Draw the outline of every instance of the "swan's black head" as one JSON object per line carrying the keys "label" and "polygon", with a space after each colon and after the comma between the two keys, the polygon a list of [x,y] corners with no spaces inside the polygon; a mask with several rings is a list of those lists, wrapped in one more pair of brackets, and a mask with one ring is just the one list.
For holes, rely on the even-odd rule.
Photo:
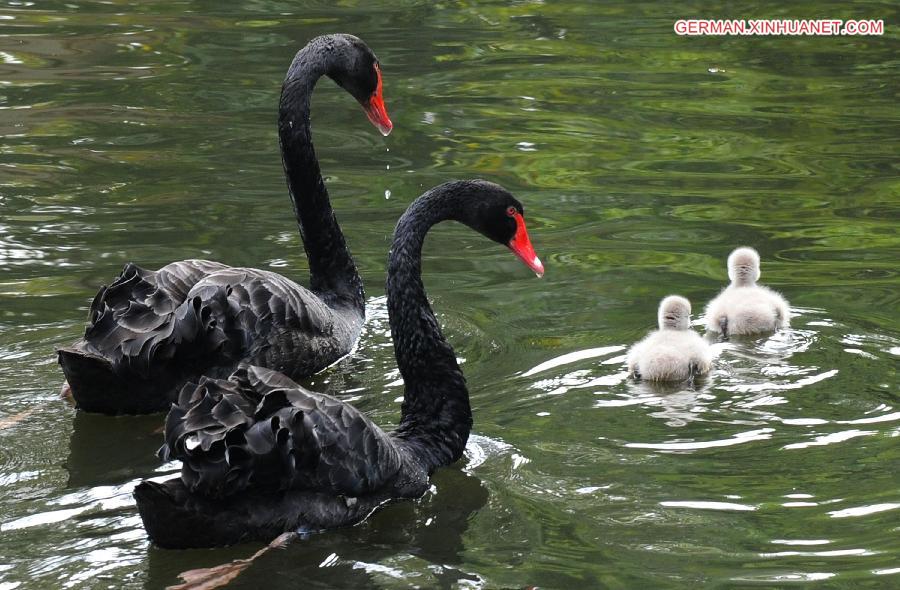
{"label": "swan's black head", "polygon": [[330,61],[327,75],[354,97],[363,107],[370,121],[385,137],[392,129],[392,123],[387,113],[382,94],[382,80],[379,62],[372,50],[359,38],[346,34],[336,34],[328,37],[333,44],[334,54]]}
{"label": "swan's black head", "polygon": [[451,190],[460,194],[462,198],[456,219],[472,228],[490,239],[506,246],[539,276],[543,276],[544,268],[531,243],[526,229],[523,206],[514,196],[501,186],[484,180],[472,180],[447,183]]}

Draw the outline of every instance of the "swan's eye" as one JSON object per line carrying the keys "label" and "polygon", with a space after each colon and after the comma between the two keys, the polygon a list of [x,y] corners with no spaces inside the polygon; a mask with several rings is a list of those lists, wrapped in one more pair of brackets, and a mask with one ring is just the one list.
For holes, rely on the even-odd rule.
{"label": "swan's eye", "polygon": [[515,207],[511,206],[509,206],[506,211],[506,214],[511,217],[514,217],[518,212]]}

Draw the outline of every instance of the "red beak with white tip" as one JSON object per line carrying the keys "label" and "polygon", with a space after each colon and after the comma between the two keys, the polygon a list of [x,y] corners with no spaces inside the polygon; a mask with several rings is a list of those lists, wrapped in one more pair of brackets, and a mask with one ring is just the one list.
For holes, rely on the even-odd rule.
{"label": "red beak with white tip", "polygon": [[378,64],[374,65],[377,77],[377,84],[376,89],[368,100],[362,105],[370,122],[386,137],[391,131],[393,125],[388,115],[382,94],[382,76]]}
{"label": "red beak with white tip", "polygon": [[544,273],[544,266],[536,254],[532,245],[526,229],[525,221],[521,213],[515,213],[513,216],[516,222],[517,226],[514,236],[507,245],[517,257],[536,273],[537,277],[542,277]]}

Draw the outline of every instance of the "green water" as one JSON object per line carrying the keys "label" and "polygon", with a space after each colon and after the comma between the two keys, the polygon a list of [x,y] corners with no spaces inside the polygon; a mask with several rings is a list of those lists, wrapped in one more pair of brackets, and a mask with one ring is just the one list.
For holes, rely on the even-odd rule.
{"label": "green water", "polygon": [[[450,178],[483,177],[503,184],[519,196],[548,274],[539,281],[505,250],[460,227],[442,226],[429,237],[423,271],[430,296],[469,380],[476,421],[465,461],[435,474],[433,491],[420,501],[390,506],[359,527],[320,534],[263,555],[230,588],[897,588],[900,584],[900,409],[898,401],[900,161],[898,6],[890,3],[682,4],[564,2],[80,2],[0,2],[0,588],[159,588],[176,583],[180,572],[250,556],[260,545],[178,553],[149,547],[130,494],[137,481],[177,470],[155,460],[162,417],[110,418],[78,414],[57,395],[62,378],[52,350],[81,336],[91,296],[129,260],[150,268],[191,256],[269,269],[306,281],[306,267],[284,187],[274,124],[281,79],[295,51],[316,34],[343,30],[363,37],[381,58],[394,133],[382,140],[350,97],[326,80],[313,98],[313,133],[334,203],[368,288],[370,320],[357,352],[311,382],[315,388],[352,401],[386,426],[398,419],[401,390],[392,355],[383,296],[384,269],[391,228],[408,203],[423,190]],[[722,344],[711,378],[694,388],[658,389],[625,378],[625,349],[653,327],[658,299],[674,291],[692,299],[696,314],[726,281],[724,259],[734,246],[745,244],[761,251],[764,282],[784,293],[793,306],[793,328],[776,336]],[[884,18],[884,37],[779,38],[681,38],[671,30],[675,19],[690,18]]]}

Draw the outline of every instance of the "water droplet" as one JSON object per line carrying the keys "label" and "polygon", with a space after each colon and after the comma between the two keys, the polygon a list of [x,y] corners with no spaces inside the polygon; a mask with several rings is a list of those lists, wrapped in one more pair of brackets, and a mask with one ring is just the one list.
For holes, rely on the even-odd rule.
{"label": "water droplet", "polygon": [[385,199],[390,199],[390,198],[392,194],[390,190],[388,189],[387,188],[384,192],[384,195]]}

